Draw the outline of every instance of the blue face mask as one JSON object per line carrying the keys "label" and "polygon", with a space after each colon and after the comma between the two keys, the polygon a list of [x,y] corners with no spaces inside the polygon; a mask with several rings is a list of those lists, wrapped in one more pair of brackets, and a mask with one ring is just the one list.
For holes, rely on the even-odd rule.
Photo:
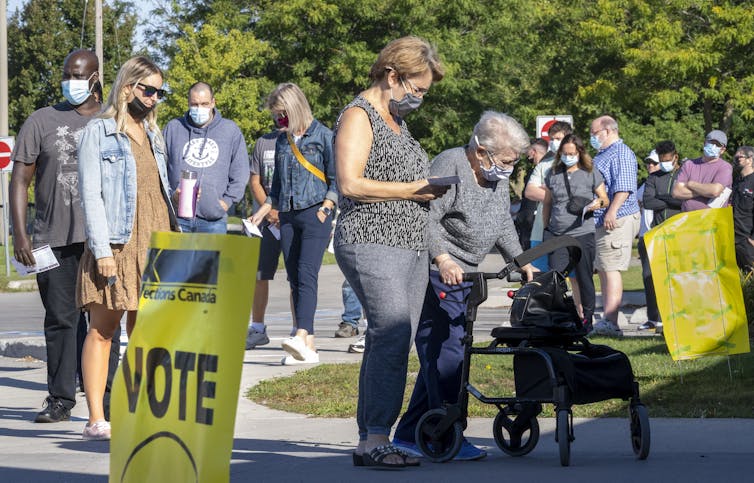
{"label": "blue face mask", "polygon": [[552,139],[550,142],[549,148],[551,152],[556,153],[557,153],[561,143],[561,140]]}
{"label": "blue face mask", "polygon": [[66,100],[73,106],[78,106],[82,104],[92,95],[89,86],[89,82],[90,76],[88,80],[76,79],[65,80],[61,82],[62,93]]}
{"label": "blue face mask", "polygon": [[571,167],[576,164],[579,160],[579,156],[577,155],[567,156],[569,155],[563,155],[565,156],[561,156],[561,160],[566,167]]}
{"label": "blue face mask", "polygon": [[590,143],[592,147],[596,150],[600,150],[602,143],[599,139],[597,135],[591,135],[590,138]]}
{"label": "blue face mask", "polygon": [[669,161],[665,162],[661,162],[660,165],[660,169],[664,172],[668,172],[672,171],[674,166],[674,162],[672,161]]}
{"label": "blue face mask", "polygon": [[189,114],[194,124],[198,126],[202,126],[208,122],[210,118],[211,109],[208,107],[195,106],[191,106],[189,110]]}
{"label": "blue face mask", "polygon": [[722,148],[715,145],[711,143],[706,143],[703,149],[705,156],[713,158],[718,158],[720,155]]}
{"label": "blue face mask", "polygon": [[489,169],[480,166],[483,178],[489,181],[495,182],[500,181],[507,180],[512,173],[514,168],[505,169],[493,164],[491,168]]}

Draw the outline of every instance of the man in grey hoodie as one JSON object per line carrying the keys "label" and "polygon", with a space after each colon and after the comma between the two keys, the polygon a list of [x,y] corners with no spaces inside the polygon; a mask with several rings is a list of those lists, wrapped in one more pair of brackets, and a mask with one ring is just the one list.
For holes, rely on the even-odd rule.
{"label": "man in grey hoodie", "polygon": [[188,112],[182,117],[171,120],[164,129],[164,137],[167,149],[169,181],[173,190],[178,190],[183,170],[195,171],[201,191],[193,218],[177,218],[183,232],[227,233],[227,210],[243,197],[249,176],[249,162],[246,144],[240,129],[233,121],[223,118],[215,106],[215,100],[212,88],[204,82],[196,82],[188,91]]}

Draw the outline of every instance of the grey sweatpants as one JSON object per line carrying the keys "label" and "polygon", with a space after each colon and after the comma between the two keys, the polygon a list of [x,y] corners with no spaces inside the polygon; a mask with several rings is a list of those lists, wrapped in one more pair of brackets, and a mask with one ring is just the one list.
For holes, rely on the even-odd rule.
{"label": "grey sweatpants", "polygon": [[357,295],[363,307],[368,324],[366,343],[359,379],[357,421],[360,439],[365,440],[368,433],[389,435],[392,426],[399,416],[405,389],[408,360],[408,355],[418,323],[428,280],[428,256],[426,251],[418,251],[373,244],[349,244],[334,248],[336,259],[344,275]]}

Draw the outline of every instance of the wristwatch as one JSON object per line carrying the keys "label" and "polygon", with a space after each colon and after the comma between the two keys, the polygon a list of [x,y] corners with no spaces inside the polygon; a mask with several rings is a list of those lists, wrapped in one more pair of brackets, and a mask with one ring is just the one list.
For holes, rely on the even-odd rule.
{"label": "wristwatch", "polygon": [[330,216],[332,213],[332,209],[328,207],[323,206],[319,208],[318,211],[323,212],[326,216]]}

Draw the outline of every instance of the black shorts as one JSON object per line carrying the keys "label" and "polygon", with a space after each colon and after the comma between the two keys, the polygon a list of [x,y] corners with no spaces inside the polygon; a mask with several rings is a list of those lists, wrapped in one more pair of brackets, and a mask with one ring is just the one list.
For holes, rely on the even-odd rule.
{"label": "black shorts", "polygon": [[257,280],[272,280],[277,270],[281,249],[281,245],[280,240],[276,239],[265,224],[261,229],[263,236],[261,243],[257,276]]}

